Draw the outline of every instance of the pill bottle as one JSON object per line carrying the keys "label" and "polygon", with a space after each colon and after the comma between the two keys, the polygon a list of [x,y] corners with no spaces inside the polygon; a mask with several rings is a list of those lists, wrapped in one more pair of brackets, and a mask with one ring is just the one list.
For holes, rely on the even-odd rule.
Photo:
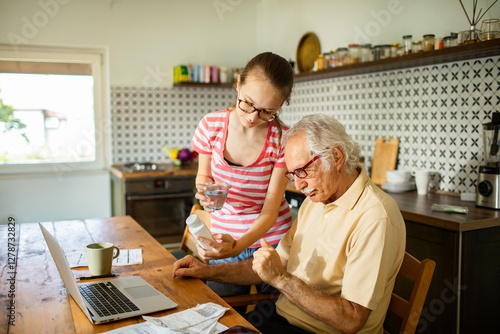
{"label": "pill bottle", "polygon": [[186,220],[186,224],[188,225],[189,231],[193,236],[196,240],[199,245],[206,250],[212,250],[213,248],[197,239],[198,236],[200,236],[210,240],[214,240],[212,235],[210,231],[203,221],[195,214],[189,216]]}

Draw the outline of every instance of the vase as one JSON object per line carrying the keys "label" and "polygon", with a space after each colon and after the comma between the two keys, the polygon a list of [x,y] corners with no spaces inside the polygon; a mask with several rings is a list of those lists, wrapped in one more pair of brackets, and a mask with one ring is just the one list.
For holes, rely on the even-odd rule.
{"label": "vase", "polygon": [[461,39],[463,44],[467,44],[479,42],[483,40],[483,38],[481,34],[481,30],[475,28],[475,26],[471,26],[470,30],[463,31],[462,39]]}

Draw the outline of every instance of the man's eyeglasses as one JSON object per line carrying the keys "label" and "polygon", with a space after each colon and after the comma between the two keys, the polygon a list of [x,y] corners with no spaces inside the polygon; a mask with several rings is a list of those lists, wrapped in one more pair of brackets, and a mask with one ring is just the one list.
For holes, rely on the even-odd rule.
{"label": "man's eyeglasses", "polygon": [[289,180],[294,181],[294,176],[296,176],[301,179],[303,179],[307,177],[308,175],[306,169],[308,167],[321,156],[317,155],[316,156],[312,158],[309,162],[302,167],[300,168],[298,168],[293,171],[289,171],[285,172],[285,175]]}
{"label": "man's eyeglasses", "polygon": [[250,114],[256,111],[258,112],[258,116],[261,120],[269,122],[273,121],[277,116],[277,113],[273,113],[268,111],[264,109],[258,109],[250,102],[245,101],[238,98],[238,105],[239,109],[245,113]]}

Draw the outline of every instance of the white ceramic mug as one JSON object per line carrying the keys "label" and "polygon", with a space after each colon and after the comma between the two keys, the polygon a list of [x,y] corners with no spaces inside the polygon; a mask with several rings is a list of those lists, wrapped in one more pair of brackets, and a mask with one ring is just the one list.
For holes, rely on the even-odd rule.
{"label": "white ceramic mug", "polygon": [[421,170],[419,171],[415,171],[411,173],[415,176],[415,182],[417,190],[418,195],[426,195],[429,186],[430,180],[430,172],[425,170]]}
{"label": "white ceramic mug", "polygon": [[[86,246],[86,253],[88,264],[89,269],[92,276],[102,275],[106,275],[111,273],[112,261],[119,256],[120,250],[115,246],[111,243],[105,242],[100,243],[96,243],[90,244]],[[113,254],[116,248],[116,255]]]}

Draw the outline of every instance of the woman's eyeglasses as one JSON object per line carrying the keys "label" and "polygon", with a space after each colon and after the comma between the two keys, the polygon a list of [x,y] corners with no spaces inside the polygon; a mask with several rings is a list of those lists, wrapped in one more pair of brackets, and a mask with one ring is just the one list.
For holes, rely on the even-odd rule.
{"label": "woman's eyeglasses", "polygon": [[277,116],[277,113],[273,113],[268,111],[264,109],[258,109],[250,102],[245,101],[238,98],[238,105],[239,109],[245,113],[250,114],[251,114],[256,111],[258,112],[258,116],[261,120],[269,122],[273,121]]}
{"label": "woman's eyeglasses", "polygon": [[296,176],[301,179],[303,179],[307,177],[308,175],[306,169],[308,167],[321,156],[317,155],[316,156],[312,158],[309,162],[302,167],[300,168],[298,168],[293,171],[289,171],[285,172],[285,175],[289,180],[294,181],[294,176]]}

